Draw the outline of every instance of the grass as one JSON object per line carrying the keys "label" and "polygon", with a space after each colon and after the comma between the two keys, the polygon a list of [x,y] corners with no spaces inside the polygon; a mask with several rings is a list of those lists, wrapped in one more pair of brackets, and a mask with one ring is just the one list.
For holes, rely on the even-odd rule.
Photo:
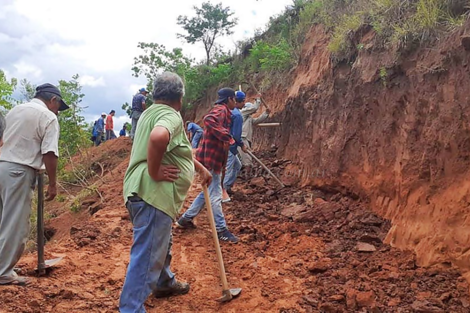
{"label": "grass", "polygon": [[416,41],[422,43],[434,38],[441,32],[464,25],[469,9],[468,1],[462,0],[337,0],[311,0],[303,2],[303,8],[300,12],[298,23],[293,32],[297,41],[293,46],[298,48],[305,37],[305,33],[315,24],[322,24],[329,31],[331,38],[329,48],[332,53],[339,55],[357,47],[358,43],[352,43],[353,34],[363,26],[369,26],[375,31],[379,38],[378,42],[384,46],[398,43],[400,47],[406,47],[408,42]]}

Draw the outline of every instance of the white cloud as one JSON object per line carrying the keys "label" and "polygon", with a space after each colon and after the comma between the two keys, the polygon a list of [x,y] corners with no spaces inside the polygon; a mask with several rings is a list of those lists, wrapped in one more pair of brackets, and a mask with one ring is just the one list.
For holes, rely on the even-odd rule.
{"label": "white cloud", "polygon": [[101,77],[97,79],[94,77],[90,75],[86,75],[79,78],[79,80],[80,84],[84,86],[96,87],[101,86],[106,86],[105,81],[103,77]]}
{"label": "white cloud", "polygon": [[16,68],[16,73],[20,75],[22,77],[32,77],[30,78],[38,79],[42,77],[42,70],[37,66],[33,64],[30,64],[24,61],[20,61],[20,62],[14,64],[15,70]]}
{"label": "white cloud", "polygon": [[[182,47],[185,54],[202,60],[205,54],[202,44],[188,45],[175,35],[183,30],[175,23],[179,15],[193,15],[193,5],[198,6],[206,0],[162,1],[135,0],[131,1],[99,0],[64,1],[60,0],[0,0],[0,46],[5,47],[0,54],[0,68],[7,71],[10,77],[25,78],[36,84],[47,82],[56,84],[59,79],[69,80],[75,74],[79,73],[85,96],[82,103],[86,108],[87,120],[92,121],[91,117],[114,108],[120,115],[122,103],[131,101],[138,89],[146,85],[146,79],[132,77],[131,68],[135,57],[142,53],[137,47],[138,42],[156,42],[164,45],[168,48]],[[279,13],[293,0],[219,0],[226,6],[230,6],[239,20],[233,35],[219,39],[218,43],[228,50],[234,50],[235,42],[252,37],[256,29],[264,28],[270,17]]]}

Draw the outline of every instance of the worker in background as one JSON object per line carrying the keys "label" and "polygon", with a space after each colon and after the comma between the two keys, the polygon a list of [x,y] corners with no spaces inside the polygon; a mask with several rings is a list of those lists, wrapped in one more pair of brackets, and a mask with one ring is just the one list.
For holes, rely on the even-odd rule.
{"label": "worker in background", "polygon": [[190,143],[186,136],[183,121],[180,113],[184,91],[183,80],[177,74],[165,72],[155,78],[153,93],[154,104],[145,111],[140,118],[131,153],[129,165],[124,178],[123,195],[133,226],[133,239],[129,263],[119,303],[119,312],[124,313],[145,312],[144,302],[152,292],[156,298],[168,297],[187,293],[190,289],[190,284],[178,281],[170,268],[172,239],[172,224],[183,204],[193,180],[195,167],[202,176],[202,182],[208,186],[211,182],[211,174],[198,162],[193,160],[193,154]]}
{"label": "worker in background", "polygon": [[137,94],[133,97],[132,103],[132,107],[131,120],[132,126],[130,136],[133,141],[136,130],[138,122],[142,113],[145,111],[146,107],[146,98],[148,94],[148,92],[145,88],[141,88]]}
{"label": "worker in background", "polygon": [[225,175],[223,181],[223,191],[222,202],[227,202],[231,200],[229,195],[233,194],[231,189],[235,182],[238,174],[242,166],[241,162],[238,157],[238,147],[245,152],[247,151],[242,139],[243,118],[240,111],[243,107],[245,103],[246,95],[241,91],[237,91],[235,95],[236,104],[235,108],[231,112],[231,126],[230,130],[231,134],[235,141],[235,143],[230,146],[228,155],[227,164],[225,170]]}
{"label": "worker in background", "polygon": [[187,121],[186,124],[186,129],[188,133],[190,142],[191,140],[192,148],[196,149],[198,146],[203,134],[203,129],[197,124],[193,122]]}
{"label": "worker in background", "polygon": [[58,113],[69,108],[62,99],[61,93],[57,87],[51,84],[44,84],[37,87],[34,98],[29,102],[13,107],[5,117],[7,126],[3,135],[4,144],[0,149],[0,286],[7,285],[18,285],[23,286],[31,283],[28,278],[18,276],[13,269],[24,251],[29,233],[29,219],[31,212],[33,192],[37,177],[37,172],[45,167],[48,177],[48,187],[45,200],[50,201],[54,199],[57,193],[56,175],[59,152],[58,144],[59,136],[59,125],[57,117]]}
{"label": "worker in background", "polygon": [[101,117],[97,120],[96,127],[96,135],[95,146],[99,146],[100,145],[103,138],[105,127],[105,123],[106,113],[102,112]]}
{"label": "worker in background", "polygon": [[[223,88],[218,91],[218,99],[212,109],[204,118],[204,132],[202,141],[199,147],[196,151],[196,159],[200,162],[210,171],[213,178],[211,185],[208,186],[218,238],[222,241],[236,243],[239,239],[228,230],[222,208],[222,195],[221,174],[226,162],[226,158],[229,146],[235,143],[235,141],[230,134],[231,115],[231,111],[235,106],[235,91],[230,88]],[[185,212],[177,222],[177,226],[184,229],[192,228],[196,227],[192,220],[200,213],[205,204],[204,192],[201,192],[193,202],[189,209]]]}
{"label": "worker in background", "polygon": [[105,127],[106,133],[106,140],[110,140],[116,138],[115,134],[114,133],[114,127],[113,118],[115,115],[115,111],[113,110],[112,109],[106,118],[106,123]]}
{"label": "worker in background", "polygon": [[[260,106],[261,102],[261,95],[257,95],[255,103],[247,102],[241,111],[243,118],[242,140],[245,146],[248,150],[251,150],[253,142],[253,126],[254,126],[263,122],[269,117],[270,111],[268,107],[258,118],[253,118],[252,115],[257,112]],[[240,148],[238,150],[243,167],[243,171],[248,175],[251,171],[253,164],[251,156]]]}
{"label": "worker in background", "polygon": [[123,126],[123,127],[120,131],[119,136],[121,137],[125,137],[127,134],[127,125],[126,122]]}

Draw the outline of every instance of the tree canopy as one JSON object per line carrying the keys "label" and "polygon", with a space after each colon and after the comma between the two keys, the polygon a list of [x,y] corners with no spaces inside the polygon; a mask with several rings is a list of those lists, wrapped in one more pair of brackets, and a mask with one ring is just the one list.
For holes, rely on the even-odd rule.
{"label": "tree canopy", "polygon": [[178,34],[178,38],[184,38],[188,43],[193,44],[197,42],[203,42],[206,53],[206,64],[209,65],[211,54],[216,38],[223,36],[233,34],[232,28],[236,25],[238,20],[236,18],[232,18],[235,12],[231,12],[229,7],[223,7],[221,3],[214,5],[208,2],[204,2],[200,8],[195,6],[193,7],[196,13],[196,16],[189,18],[186,16],[179,16],[177,22],[186,32],[186,34]]}

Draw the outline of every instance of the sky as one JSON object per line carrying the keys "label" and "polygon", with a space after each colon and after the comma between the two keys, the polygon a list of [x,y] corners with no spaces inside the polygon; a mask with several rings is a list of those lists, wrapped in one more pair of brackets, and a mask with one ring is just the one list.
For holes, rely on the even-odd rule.
{"label": "sky", "polygon": [[[90,122],[96,120],[102,112],[108,113],[113,109],[117,112],[114,120],[115,130],[120,131],[124,122],[130,121],[126,114],[120,107],[126,102],[130,103],[137,90],[146,85],[145,78],[132,76],[131,68],[135,57],[141,54],[137,44],[141,42],[156,42],[169,48],[182,47],[185,55],[201,60],[206,56],[202,44],[189,45],[176,37],[177,33],[183,33],[182,29],[176,22],[179,15],[193,16],[193,6],[200,6],[205,0],[175,0],[171,1],[129,0],[0,0],[0,69],[4,70],[8,78],[27,79],[32,83],[37,85],[47,82],[57,85],[59,79],[70,80],[74,74],[79,74],[85,96],[80,106],[84,107],[84,118]],[[236,41],[251,38],[257,29],[265,29],[270,17],[281,13],[287,6],[292,4],[292,0],[217,0],[209,2],[215,4],[222,2],[223,6],[229,6],[239,20],[233,35],[219,39],[218,43],[228,50],[234,50]]]}

